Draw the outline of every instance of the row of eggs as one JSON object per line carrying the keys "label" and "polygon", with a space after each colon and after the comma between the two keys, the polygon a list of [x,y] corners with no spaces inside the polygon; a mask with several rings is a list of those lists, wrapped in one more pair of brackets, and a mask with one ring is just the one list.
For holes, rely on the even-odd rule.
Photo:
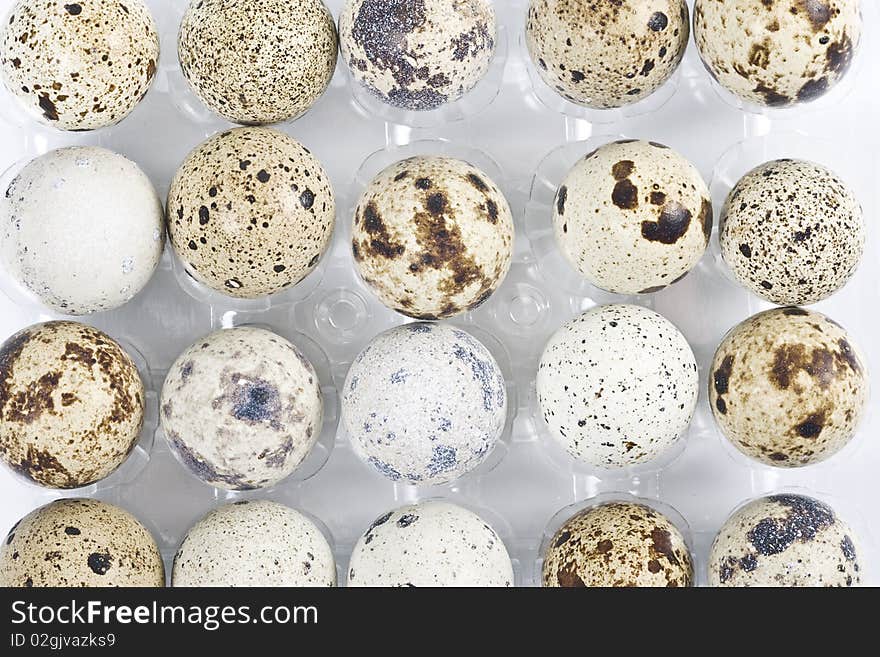
{"label": "row of eggs", "polygon": [[[152,535],[135,517],[120,508],[97,500],[62,499],[33,511],[13,527],[0,549],[0,586],[87,586],[166,586],[164,563]],[[719,531],[708,558],[709,583],[714,586],[852,586],[861,582],[860,547],[848,525],[826,504],[803,495],[779,494],[753,500],[736,510]],[[337,585],[337,570],[332,547],[316,522],[292,508],[270,501],[241,501],[211,510],[187,532],[173,560],[171,586],[259,586],[324,587]],[[351,555],[346,580],[349,587],[455,586],[460,587],[513,587],[514,569],[504,542],[494,528],[470,510],[443,500],[431,500],[390,511],[377,518],[358,540]],[[542,548],[541,584],[547,587],[689,587],[695,584],[694,558],[685,535],[668,515],[647,504],[622,499],[584,506],[568,516]]]}
{"label": "row of eggs", "polygon": [[[497,47],[498,29],[494,8],[490,0],[346,0],[337,27],[322,0],[261,0],[245,3],[222,0],[191,1],[180,22],[177,53],[183,74],[205,106],[228,120],[244,124],[267,124],[302,116],[326,90],[334,73],[339,49],[353,79],[389,106],[415,111],[432,110],[460,99],[486,75]],[[5,85],[31,111],[58,128],[70,130],[93,129],[113,124],[125,118],[146,94],[156,73],[160,47],[155,24],[143,0],[122,3],[91,0],[75,3],[18,0],[0,35],[0,68]],[[861,41],[862,19],[858,1],[825,0],[769,2],[765,0],[696,1],[694,15],[695,40],[707,70],[720,84],[747,102],[777,107],[815,100],[836,85],[848,70]],[[531,0],[525,19],[525,43],[536,69],[546,84],[572,103],[594,108],[619,108],[650,96],[672,76],[683,58],[690,36],[690,14],[685,0],[597,4],[560,0]]]}
{"label": "row of eggs", "polygon": [[[329,248],[336,224],[336,198],[322,165],[303,145],[284,133],[261,127],[243,127],[217,133],[191,151],[173,178],[164,210],[147,176],[127,158],[97,147],[64,147],[36,158],[20,170],[0,200],[0,267],[48,308],[71,316],[120,308],[148,284],[163,253],[166,232],[188,276],[220,294],[253,300],[293,288],[314,270]],[[478,308],[503,283],[512,263],[516,235],[509,203],[495,181],[475,166],[456,158],[422,155],[393,163],[368,183],[352,216],[350,249],[360,277],[386,306],[406,316],[421,320],[447,319]],[[620,140],[602,146],[578,160],[560,185],[547,218],[553,224],[557,245],[571,266],[596,287],[619,295],[655,293],[685,277],[705,255],[713,228],[713,209],[706,183],[693,165],[675,151],[654,141]],[[720,216],[720,252],[736,280],[759,296],[779,305],[808,305],[830,297],[853,277],[865,249],[865,226],[860,202],[846,183],[826,167],[802,160],[782,159],[765,163],[745,175],[730,192]]]}
{"label": "row of eggs", "polygon": [[[437,486],[456,480],[483,464],[501,441],[508,422],[508,395],[504,375],[489,349],[470,333],[451,325],[419,322],[398,326],[374,338],[352,363],[341,392],[342,419],[355,454],[386,478],[415,486]],[[670,321],[650,310],[630,304],[597,307],[569,321],[549,339],[536,372],[539,408],[549,433],[577,461],[599,469],[620,469],[652,462],[680,442],[693,417],[699,396],[698,365],[687,340]],[[161,391],[159,418],[168,446],[187,471],[215,488],[250,490],[274,486],[292,474],[312,451],[323,428],[324,401],[316,370],[296,345],[267,329],[248,326],[218,331],[194,342],[172,365]],[[33,325],[12,336],[0,348],[0,460],[39,486],[62,489],[81,488],[106,478],[124,462],[139,439],[144,421],[145,389],[133,360],[111,337],[88,325],[65,321]],[[846,446],[855,435],[867,404],[869,384],[863,358],[842,327],[819,313],[791,307],[766,311],[745,321],[727,335],[715,354],[709,381],[709,400],[720,430],[740,452],[772,467],[801,467],[826,460]]]}

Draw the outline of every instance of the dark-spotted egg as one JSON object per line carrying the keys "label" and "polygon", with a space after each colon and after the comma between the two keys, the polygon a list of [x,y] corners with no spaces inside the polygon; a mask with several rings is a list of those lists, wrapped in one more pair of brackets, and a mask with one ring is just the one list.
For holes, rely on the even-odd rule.
{"label": "dark-spotted egg", "polygon": [[553,219],[557,241],[565,257],[593,285],[610,292],[629,295],[656,292],[680,280],[696,266],[706,250],[713,225],[713,211],[708,188],[698,170],[680,154],[655,141],[623,140],[602,146],[576,163],[558,190],[553,211]]}
{"label": "dark-spotted egg", "polygon": [[246,490],[269,487],[286,478],[303,462],[318,439],[323,424],[323,398],[318,378],[313,366],[296,346],[273,332],[255,327],[240,327],[216,332],[198,340],[182,354],[172,366],[163,385],[160,410],[161,426],[172,452],[191,473],[212,486],[234,490]]}
{"label": "dark-spotted egg", "polygon": [[744,101],[762,106],[783,107],[812,101],[824,95],[842,80],[849,69],[860,43],[863,29],[860,0],[696,0],[694,14],[694,30],[695,40],[705,67],[720,85]]}
{"label": "dark-spotted egg", "polygon": [[869,381],[864,359],[859,349],[842,327],[824,315],[791,306],[757,314],[729,332],[717,350],[712,366],[709,393],[712,410],[723,433],[737,449],[753,459],[778,467],[800,467],[824,461],[846,446],[855,435],[868,401]]}

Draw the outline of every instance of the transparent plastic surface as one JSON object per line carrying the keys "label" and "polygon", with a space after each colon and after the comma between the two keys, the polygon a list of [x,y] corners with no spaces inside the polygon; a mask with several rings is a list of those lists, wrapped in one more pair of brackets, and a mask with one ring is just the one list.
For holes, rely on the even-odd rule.
{"label": "transparent plastic surface", "polygon": [[[402,505],[439,496],[477,511],[502,535],[515,563],[518,585],[535,585],[534,569],[548,523],[562,507],[593,504],[597,496],[626,494],[678,512],[691,533],[700,584],[713,537],[736,505],[758,496],[794,488],[828,501],[859,535],[867,573],[863,583],[876,584],[880,554],[871,534],[880,524],[873,483],[880,460],[876,412],[869,412],[854,443],[825,463],[793,471],[768,468],[738,455],[719,434],[707,402],[708,370],[716,348],[727,331],[754,313],[772,306],[731,281],[717,252],[717,226],[709,252],[686,279],[654,295],[623,297],[590,288],[561,258],[552,240],[550,204],[566,167],[597,145],[621,135],[651,139],[671,146],[693,161],[711,187],[717,216],[728,191],[742,174],[763,161],[783,156],[811,158],[837,171],[859,194],[869,226],[867,253],[857,274],[842,291],[813,308],[843,324],[865,353],[870,371],[880,372],[880,344],[877,337],[880,268],[877,217],[880,94],[867,73],[880,54],[877,7],[866,6],[861,61],[828,100],[779,112],[750,113],[720,98],[692,43],[677,75],[641,107],[610,113],[570,111],[537,91],[530,60],[521,42],[527,0],[495,3],[504,38],[486,80],[481,103],[448,108],[423,121],[369,106],[352,89],[342,62],[327,93],[301,118],[275,126],[310,148],[326,168],[337,196],[337,231],[317,271],[295,288],[265,300],[242,302],[205,290],[181,272],[169,247],[151,283],[122,309],[83,318],[143,355],[154,396],[175,358],[195,340],[217,329],[248,324],[268,326],[304,349],[318,371],[326,400],[324,434],[299,472],[269,490],[233,494],[211,488],[186,472],[158,434],[143,460],[138,449],[116,475],[83,492],[124,506],[155,532],[169,568],[176,549],[190,527],[211,508],[241,497],[274,499],[319,519],[333,540],[342,584],[352,546],[375,518]],[[502,445],[481,468],[446,486],[426,489],[396,484],[371,470],[354,453],[338,419],[337,393],[355,356],[379,333],[409,320],[384,307],[360,281],[350,255],[351,216],[364,185],[387,164],[419,152],[459,156],[486,170],[507,195],[518,229],[513,267],[503,284],[481,308],[451,322],[482,339],[502,366],[510,394],[508,426]],[[643,469],[615,472],[580,469],[564,454],[553,454],[535,402],[534,375],[546,340],[565,322],[597,304],[637,303],[663,314],[687,336],[701,370],[701,393],[696,414],[679,451]],[[24,117],[6,91],[0,88],[0,172],[19,165],[51,149],[76,144],[101,145],[131,158],[149,175],[162,198],[184,157],[208,136],[231,125],[208,112],[189,91],[176,62],[176,30],[185,1],[148,0],[161,31],[163,51],[155,84],[141,104],[119,125],[91,133],[63,133]],[[23,484],[13,473],[1,469],[0,533],[32,509],[63,494]],[[4,282],[0,299],[0,339],[53,315]],[[0,14],[6,15],[13,0],[0,0]],[[342,0],[327,2],[337,18]],[[878,403],[874,385],[870,405]]]}

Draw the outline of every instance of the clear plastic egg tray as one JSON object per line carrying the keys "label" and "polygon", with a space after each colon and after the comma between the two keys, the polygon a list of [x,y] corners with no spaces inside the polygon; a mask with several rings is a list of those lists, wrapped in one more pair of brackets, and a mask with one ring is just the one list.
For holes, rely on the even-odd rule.
{"label": "clear plastic egg tray", "polygon": [[[655,295],[622,298],[590,287],[562,260],[553,240],[550,209],[557,186],[573,162],[600,144],[623,136],[664,142],[692,160],[710,184],[717,216],[729,189],[750,168],[776,157],[805,157],[833,168],[855,189],[864,207],[870,235],[865,259],[851,284],[815,308],[844,325],[865,353],[875,377],[880,369],[880,343],[877,333],[880,270],[877,217],[880,96],[874,75],[880,58],[880,13],[873,0],[862,2],[867,28],[857,61],[845,81],[817,103],[788,110],[761,110],[739,104],[710,80],[692,42],[679,72],[658,93],[624,110],[588,111],[565,102],[541,83],[522,43],[527,0],[497,1],[500,28],[498,53],[485,79],[461,101],[429,113],[405,113],[384,106],[351,84],[341,60],[330,89],[303,118],[276,126],[302,142],[319,157],[333,182],[338,204],[337,229],[331,249],[313,274],[292,290],[258,301],[236,301],[201,287],[185,274],[169,246],[148,288],[122,309],[83,318],[122,342],[140,366],[148,389],[148,413],[141,441],[122,469],[88,489],[59,492],[30,485],[5,469],[0,470],[0,532],[33,509],[63,495],[96,497],[128,508],[155,533],[168,567],[187,529],[211,508],[241,498],[268,498],[287,504],[320,520],[333,542],[342,585],[352,545],[376,517],[405,503],[441,497],[473,509],[499,530],[514,560],[518,586],[539,585],[542,546],[573,510],[602,500],[639,498],[668,513],[688,538],[694,552],[698,585],[706,582],[705,566],[713,536],[731,512],[746,500],[769,493],[793,490],[825,500],[851,525],[861,541],[865,583],[880,583],[880,554],[870,532],[880,526],[875,479],[880,459],[875,395],[858,437],[826,463],[791,471],[765,467],[740,455],[720,436],[707,402],[708,369],[715,349],[728,329],[769,305],[737,285],[723,267],[716,235],[700,266],[681,282]],[[407,320],[382,306],[357,277],[349,248],[353,209],[363,186],[386,165],[411,155],[432,153],[462,157],[483,169],[505,192],[517,221],[515,262],[503,286],[479,310],[452,321],[480,338],[495,355],[507,378],[511,408],[502,444],[484,465],[460,480],[441,487],[421,488],[390,482],[356,457],[339,420],[338,390],[354,357],[375,335]],[[539,414],[533,380],[545,341],[561,324],[593,306],[611,302],[637,303],[655,309],[676,324],[690,341],[701,369],[701,396],[695,418],[679,447],[646,466],[624,471],[600,471],[577,465],[549,438]],[[213,330],[246,324],[269,327],[297,344],[316,366],[326,398],[325,427],[312,454],[295,474],[274,488],[244,493],[221,492],[197,480],[174,459],[158,426],[157,399],[166,370],[187,345]],[[27,160],[54,148],[84,144],[102,146],[126,155],[145,169],[163,198],[175,171],[189,151],[213,133],[231,126],[205,109],[185,84],[176,57],[177,25],[186,5],[185,0],[147,0],[161,32],[162,54],[156,81],[144,101],[120,125],[90,133],[64,133],[42,126],[23,113],[5,90],[0,90],[0,165],[2,189]],[[0,341],[26,325],[56,318],[3,277],[0,283]],[[343,0],[329,0],[328,6],[338,18]],[[0,0],[0,16],[9,12],[13,0]]]}

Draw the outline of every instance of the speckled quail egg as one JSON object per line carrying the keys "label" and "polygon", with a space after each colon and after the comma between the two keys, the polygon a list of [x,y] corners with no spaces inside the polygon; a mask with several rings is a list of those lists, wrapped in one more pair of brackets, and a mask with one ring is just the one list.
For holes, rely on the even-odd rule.
{"label": "speckled quail egg", "polygon": [[318,160],[303,146],[286,134],[266,128],[252,127],[231,130],[216,134],[191,152],[172,180],[168,198],[169,231],[174,249],[191,277],[215,290],[237,298],[260,298],[296,285],[315,268],[328,247],[335,225],[335,200],[327,175]]}
{"label": "speckled quail egg", "polygon": [[622,294],[639,294],[656,292],[681,279],[696,266],[706,250],[713,225],[713,211],[708,188],[696,168],[675,151],[655,142],[624,140],[605,145],[587,155],[575,165],[557,192],[553,218],[557,242],[568,261],[592,284],[607,291]]}
{"label": "speckled quail egg", "polygon": [[575,458],[596,467],[618,468],[647,462],[669,449],[685,432],[694,414],[699,392],[699,377],[695,357],[686,339],[672,323],[653,311],[633,305],[610,305],[596,308],[567,323],[547,343],[539,364],[536,385],[540,408],[552,436]]}
{"label": "speckled quail egg", "polygon": [[182,72],[200,99],[214,112],[231,121],[244,124],[267,124],[298,117],[308,110],[327,89],[335,69],[337,54],[337,35],[332,15],[321,0],[252,0],[246,3],[235,0],[192,0],[182,20],[178,37],[178,52]]}
{"label": "speckled quail egg", "polygon": [[728,0],[724,1],[696,0],[694,15],[695,40],[706,68],[721,86],[747,102],[770,107],[785,107],[818,99],[839,83],[849,69],[861,40],[862,20],[859,0]]}
{"label": "speckled quail egg", "polygon": [[495,359],[484,345],[465,331],[446,325],[416,323],[393,329],[375,338],[356,359],[347,375],[342,398],[342,416],[355,453],[391,480],[420,485],[439,485],[460,477],[483,463],[498,443],[506,425],[507,397],[504,377]]}
{"label": "speckled quail egg", "polygon": [[347,0],[339,19],[340,50],[353,79],[387,104],[406,110],[427,111],[458,100],[475,87],[488,71],[496,48],[496,20],[494,8],[488,0]]}
{"label": "speckled quail egg", "polygon": [[866,232],[860,202],[843,181],[825,167],[805,161],[784,159],[763,164],[744,176],[732,190],[722,211],[720,239],[723,258],[738,281],[759,296],[780,305],[800,305],[816,303],[830,296],[843,287],[856,271],[865,248]]}
{"label": "speckled quail egg", "polygon": [[793,494],[781,494],[754,500],[736,511],[723,526],[713,543],[708,567],[710,585],[728,587],[780,587],[851,586],[860,582],[859,554],[852,531],[826,504],[811,498]]}
{"label": "speckled quail egg", "polygon": [[118,507],[98,500],[84,499],[61,499],[33,511],[14,525],[0,548],[0,586],[9,587],[164,587],[165,579],[163,562],[153,536],[133,515]]}
{"label": "speckled quail egg", "polygon": [[144,418],[145,390],[137,369],[129,355],[109,336],[91,326],[70,322],[50,322],[32,326],[17,333],[0,346],[0,458],[14,470],[36,483],[47,487],[69,489],[86,486],[105,478],[124,462],[139,438]]}
{"label": "speckled quail egg", "polygon": [[329,543],[315,523],[297,511],[272,501],[240,501],[211,511],[189,530],[176,554],[172,574],[172,587],[334,587],[337,579],[335,560]]}
{"label": "speckled quail egg", "polygon": [[482,171],[463,161],[442,157],[415,157],[396,163],[379,174],[364,191],[354,217],[352,249],[357,268],[366,283],[385,305],[408,316],[420,319],[448,318],[477,308],[500,286],[509,270],[513,255],[514,225],[509,205],[500,190]]}
{"label": "speckled quail egg", "polygon": [[694,581],[694,568],[689,548],[680,530],[665,515],[643,504],[622,501],[602,504],[582,510],[565,522],[552,538],[544,555],[542,584],[546,587],[691,587]]}
{"label": "speckled quail egg", "polygon": [[676,71],[686,50],[690,33],[689,11],[685,0],[649,0],[637,2],[573,2],[569,0],[531,0],[526,21],[526,46],[539,74],[545,83],[565,98],[577,104],[598,109],[620,108],[648,97],[666,82]]}
{"label": "speckled quail egg", "polygon": [[476,514],[459,506],[439,500],[407,506],[385,514],[376,520],[359,540],[351,556],[348,580],[348,587],[509,587],[513,585],[514,575],[510,558],[503,542],[494,529]]}
{"label": "speckled quail egg", "polygon": [[163,208],[149,179],[136,164],[118,154],[97,147],[74,147],[51,151],[28,163],[10,184],[0,205],[0,261],[7,272],[49,308],[64,314],[81,315],[114,309],[126,303],[147,285],[159,262],[165,245],[165,222]]}
{"label": "speckled quail egg", "polygon": [[159,39],[155,24],[148,8],[142,0],[128,0],[124,3],[88,0],[77,3],[35,0],[19,0],[13,7],[0,32],[0,74],[5,85],[29,112],[43,121],[63,130],[90,130],[113,125],[125,118],[145,96],[155,76],[159,55]]}
{"label": "speckled quail egg", "polygon": [[319,380],[312,365],[295,345],[268,330],[252,327],[241,327],[216,332],[197,341],[183,353],[171,367],[162,389],[160,415],[162,428],[171,450],[191,473],[215,487],[236,490],[247,490],[272,486],[290,475],[309,454],[321,431],[323,420],[323,400]]}
{"label": "speckled quail egg", "polygon": [[758,314],[736,327],[724,338],[715,355],[709,389],[710,401],[716,419],[724,435],[741,452],[766,464],[782,467],[799,467],[823,461],[842,449],[854,436],[867,404],[869,383],[863,357],[843,328],[823,315],[798,308],[782,308]]}

